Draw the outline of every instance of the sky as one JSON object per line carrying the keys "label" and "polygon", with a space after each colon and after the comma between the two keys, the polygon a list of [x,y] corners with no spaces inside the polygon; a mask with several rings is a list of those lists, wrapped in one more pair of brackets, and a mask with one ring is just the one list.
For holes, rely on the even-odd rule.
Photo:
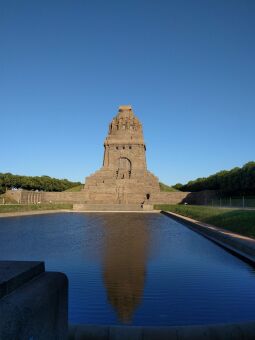
{"label": "sky", "polygon": [[255,0],[249,0],[122,0],[69,0],[0,0],[0,172],[37,176],[46,175],[84,182],[84,178],[100,168],[103,160],[103,143],[108,131],[108,125],[117,112],[120,105],[131,104],[136,115],[142,123],[147,150],[146,155],[148,169],[158,176],[161,181],[168,184],[183,183],[199,177],[204,177],[224,169],[229,169],[254,160],[255,142]]}

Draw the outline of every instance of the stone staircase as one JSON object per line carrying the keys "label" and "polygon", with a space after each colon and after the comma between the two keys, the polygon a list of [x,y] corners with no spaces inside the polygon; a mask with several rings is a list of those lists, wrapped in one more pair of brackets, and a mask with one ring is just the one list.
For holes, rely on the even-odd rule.
{"label": "stone staircase", "polygon": [[140,204],[92,204],[86,203],[88,204],[74,204],[73,206],[73,210],[76,211],[152,211],[154,206],[150,205],[145,205],[141,206]]}

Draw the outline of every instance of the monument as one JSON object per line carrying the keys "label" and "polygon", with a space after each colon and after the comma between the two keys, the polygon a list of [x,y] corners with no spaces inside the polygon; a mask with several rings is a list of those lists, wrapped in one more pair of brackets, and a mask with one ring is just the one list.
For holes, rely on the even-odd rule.
{"label": "monument", "polygon": [[147,170],[146,157],[146,148],[143,135],[142,125],[134,113],[131,106],[120,106],[118,113],[113,119],[109,126],[108,134],[104,142],[104,155],[102,168],[86,178],[84,188],[78,192],[40,192],[21,190],[23,191],[13,191],[9,190],[7,193],[11,199],[23,204],[30,204],[45,203],[49,202],[54,203],[69,203],[73,204],[73,209],[83,211],[93,210],[97,211],[106,210],[152,210],[154,204],[177,204],[186,200],[189,193],[181,192],[164,192],[160,191],[159,181],[157,177]]}
{"label": "monument", "polygon": [[109,131],[104,143],[104,150],[103,165],[101,169],[85,179],[84,191],[87,203],[98,204],[104,203],[113,204],[136,204],[143,205],[149,203],[153,194],[160,192],[159,182],[157,177],[147,170],[146,159],[145,154],[146,150],[141,123],[135,115],[131,106],[120,106],[117,116],[115,116],[109,126]]}

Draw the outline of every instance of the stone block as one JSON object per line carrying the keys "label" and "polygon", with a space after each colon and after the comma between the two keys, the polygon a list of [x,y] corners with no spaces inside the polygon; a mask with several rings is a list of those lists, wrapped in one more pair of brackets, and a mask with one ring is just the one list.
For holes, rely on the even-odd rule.
{"label": "stone block", "polygon": [[0,309],[0,339],[9,340],[23,340],[33,339],[40,340],[67,339],[68,329],[68,312],[67,308],[68,284],[67,278],[63,273],[47,272],[44,271],[44,264],[41,262],[5,261],[0,264],[0,275],[1,279],[0,286],[1,290]]}

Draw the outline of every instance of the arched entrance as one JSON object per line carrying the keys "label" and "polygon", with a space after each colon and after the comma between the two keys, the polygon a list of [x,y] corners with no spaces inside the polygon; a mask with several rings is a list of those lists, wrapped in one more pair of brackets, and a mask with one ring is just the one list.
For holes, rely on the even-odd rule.
{"label": "arched entrance", "polygon": [[128,158],[124,157],[120,157],[118,163],[118,168],[116,172],[116,178],[121,179],[129,179],[131,175],[131,162]]}

